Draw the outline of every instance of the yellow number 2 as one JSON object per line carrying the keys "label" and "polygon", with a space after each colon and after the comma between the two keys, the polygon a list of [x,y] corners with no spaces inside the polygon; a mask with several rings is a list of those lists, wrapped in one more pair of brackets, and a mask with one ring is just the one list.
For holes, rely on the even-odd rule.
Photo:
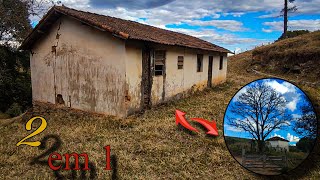
{"label": "yellow number 2", "polygon": [[42,121],[40,127],[35,131],[29,135],[24,138],[16,144],[18,146],[22,144],[23,144],[35,147],[40,146],[41,142],[40,141],[30,142],[24,142],[25,140],[34,136],[40,133],[46,129],[47,125],[47,123],[45,119],[41,117],[37,116],[39,117],[34,117],[27,122],[26,125],[26,130],[31,130],[31,126],[34,120],[37,119],[41,119]]}

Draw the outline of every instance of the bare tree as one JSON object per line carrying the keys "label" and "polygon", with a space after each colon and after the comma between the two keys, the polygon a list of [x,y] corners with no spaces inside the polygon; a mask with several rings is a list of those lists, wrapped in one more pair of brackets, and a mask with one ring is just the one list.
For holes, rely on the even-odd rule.
{"label": "bare tree", "polygon": [[282,14],[283,12],[284,22],[284,29],[282,37],[283,39],[287,38],[288,21],[288,12],[295,12],[297,9],[297,7],[295,6],[289,8],[288,6],[288,2],[291,3],[292,3],[296,0],[284,0],[284,7],[281,12]]}
{"label": "bare tree", "polygon": [[284,97],[279,93],[269,86],[264,83],[256,82],[248,87],[245,92],[242,93],[235,102],[232,103],[230,107],[230,111],[233,115],[232,116],[228,115],[229,125],[246,132],[250,134],[252,138],[256,141],[258,146],[259,152],[263,152],[264,148],[264,144],[265,140],[270,133],[277,129],[280,129],[288,125],[288,121],[291,117],[287,112],[286,107],[286,101]]}

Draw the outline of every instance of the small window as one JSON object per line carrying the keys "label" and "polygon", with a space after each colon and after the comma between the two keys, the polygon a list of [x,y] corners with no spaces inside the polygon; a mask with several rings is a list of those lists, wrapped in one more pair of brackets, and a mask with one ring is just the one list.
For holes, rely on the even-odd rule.
{"label": "small window", "polygon": [[220,56],[219,70],[222,70],[223,68],[223,56]]}
{"label": "small window", "polygon": [[184,56],[178,56],[178,65],[177,63],[178,69],[183,69]]}
{"label": "small window", "polygon": [[155,55],[154,60],[155,68],[154,75],[157,76],[162,76],[164,73],[165,57],[165,51],[155,51]]}
{"label": "small window", "polygon": [[197,54],[197,72],[202,72],[203,70],[203,55],[201,54]]}

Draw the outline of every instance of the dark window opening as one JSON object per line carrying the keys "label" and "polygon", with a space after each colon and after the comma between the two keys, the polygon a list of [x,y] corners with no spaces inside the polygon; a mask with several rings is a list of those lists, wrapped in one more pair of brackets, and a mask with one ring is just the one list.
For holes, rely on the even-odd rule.
{"label": "dark window opening", "polygon": [[56,104],[64,105],[65,103],[65,102],[62,95],[61,94],[57,94],[56,99]]}
{"label": "dark window opening", "polygon": [[165,57],[165,51],[161,50],[157,50],[159,51],[155,51],[154,62],[154,75],[156,76],[160,76],[164,74]]}
{"label": "dark window opening", "polygon": [[178,56],[178,64],[177,62],[178,69],[183,69],[184,57],[185,56]]}
{"label": "dark window opening", "polygon": [[159,76],[163,75],[163,65],[155,65],[155,76]]}
{"label": "dark window opening", "polygon": [[222,70],[223,68],[223,56],[220,56],[219,70]]}
{"label": "dark window opening", "polygon": [[201,54],[197,54],[197,72],[202,72],[203,70],[203,55]]}

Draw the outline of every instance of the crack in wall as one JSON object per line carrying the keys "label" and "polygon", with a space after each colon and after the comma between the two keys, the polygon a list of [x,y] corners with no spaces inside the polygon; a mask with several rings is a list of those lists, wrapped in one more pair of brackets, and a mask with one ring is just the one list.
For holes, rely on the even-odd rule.
{"label": "crack in wall", "polygon": [[[54,91],[55,95],[54,93],[55,99],[57,96],[57,94],[56,89],[57,91],[56,82],[56,71],[55,73],[56,66],[57,50],[57,48],[59,44],[60,35],[59,32],[61,28],[61,24],[62,24],[61,20],[60,20],[56,35],[56,44],[52,46],[52,53],[54,53],[54,57],[53,70],[54,86]],[[58,101],[54,102],[57,103],[57,102]]]}

